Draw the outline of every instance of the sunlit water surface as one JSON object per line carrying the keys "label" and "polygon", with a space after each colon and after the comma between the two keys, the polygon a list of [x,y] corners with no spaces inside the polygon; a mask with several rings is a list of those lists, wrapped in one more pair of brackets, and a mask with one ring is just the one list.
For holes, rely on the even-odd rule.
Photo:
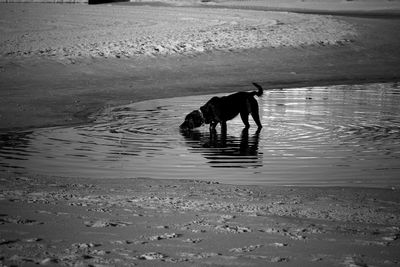
{"label": "sunlit water surface", "polygon": [[[62,127],[42,129],[27,132],[0,134],[0,171],[76,177],[114,178],[131,177],[208,179],[226,183],[246,184],[325,185],[392,187],[400,185],[400,83],[385,84],[351,85],[275,90],[266,91],[259,102],[264,128],[258,134],[254,123],[250,117],[251,129],[245,132],[240,117],[228,122],[228,136],[221,136],[219,127],[217,135],[210,134],[207,125],[188,133],[181,133],[178,127],[186,114],[204,104],[211,96],[184,97],[147,101],[105,110],[93,124],[71,127]],[[253,89],[249,87],[242,90]]]}

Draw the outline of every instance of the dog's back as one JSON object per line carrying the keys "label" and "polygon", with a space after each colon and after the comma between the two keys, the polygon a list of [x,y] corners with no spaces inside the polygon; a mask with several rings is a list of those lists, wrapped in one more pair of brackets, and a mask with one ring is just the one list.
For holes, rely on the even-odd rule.
{"label": "dog's back", "polygon": [[[263,88],[259,85],[257,83],[253,83],[253,85],[257,87],[259,91],[245,92],[240,92],[234,93],[230,95],[221,97],[219,99],[219,103],[222,107],[223,108],[229,108],[229,106],[233,109],[242,107],[244,102],[246,102],[250,97],[253,98],[256,96],[260,97],[263,93]],[[214,97],[214,101],[215,101],[219,98],[218,97]]]}
{"label": "dog's back", "polygon": [[240,92],[234,93],[230,95],[221,97],[214,97],[209,101],[218,102],[220,102],[218,103],[224,106],[222,107],[232,106],[232,108],[238,107],[242,105],[242,103],[250,97],[258,96],[259,97],[263,95],[263,88],[259,85],[256,83],[252,83],[254,86],[258,88],[258,91],[246,92]]}
{"label": "dog's back", "polygon": [[[206,118],[206,124],[213,120],[220,121],[227,121],[232,119],[238,115],[239,113],[244,112],[248,114],[251,113],[252,106],[257,105],[257,102],[254,98],[254,96],[261,96],[263,93],[263,88],[256,83],[252,84],[257,87],[259,91],[245,92],[240,92],[234,93],[230,95],[221,97],[214,97],[207,102],[201,109]],[[253,108],[259,108],[258,107]]]}

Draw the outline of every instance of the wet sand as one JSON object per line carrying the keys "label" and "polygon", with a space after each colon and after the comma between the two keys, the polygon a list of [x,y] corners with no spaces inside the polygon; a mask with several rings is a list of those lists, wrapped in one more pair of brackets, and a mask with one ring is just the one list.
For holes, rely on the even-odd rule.
{"label": "wet sand", "polygon": [[[0,263],[6,265],[89,265],[93,266],[172,265],[231,265],[334,266],[399,266],[399,189],[252,186],[223,185],[214,182],[198,181],[188,175],[188,180],[118,179],[97,179],[35,176],[31,174],[18,175],[10,173],[0,173]],[[2,55],[0,63],[0,130],[5,131],[59,125],[71,125],[90,121],[89,115],[106,107],[149,99],[186,95],[228,92],[246,89],[252,80],[261,83],[265,88],[296,87],[308,85],[395,81],[399,79],[400,47],[398,19],[380,19],[345,17],[333,17],[354,28],[355,34],[324,43],[317,39],[311,44],[282,45],[229,51],[222,49],[185,54],[150,55],[134,57],[75,56],[54,60],[52,50],[33,49],[29,46],[19,54]],[[51,28],[57,27],[56,20],[49,18],[45,23]],[[11,29],[2,21],[2,34]],[[36,51],[40,54],[23,55],[24,51]],[[30,29],[22,31],[21,39],[23,33],[33,33]]]}
{"label": "wet sand", "polygon": [[382,189],[252,186],[223,185],[213,181],[133,179],[74,179],[51,177],[1,176],[0,213],[1,233],[0,246],[2,263],[8,265],[15,264],[20,266],[37,264],[52,266],[56,264],[67,266],[156,266],[160,265],[197,266],[312,266],[397,266],[400,262],[399,254],[400,218],[398,189]]}

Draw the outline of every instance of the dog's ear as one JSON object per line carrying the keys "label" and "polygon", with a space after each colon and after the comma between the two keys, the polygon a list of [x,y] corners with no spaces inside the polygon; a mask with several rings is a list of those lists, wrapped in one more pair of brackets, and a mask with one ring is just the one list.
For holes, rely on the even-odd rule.
{"label": "dog's ear", "polygon": [[194,127],[192,128],[196,128],[202,126],[204,123],[203,117],[200,111],[198,110],[196,110],[191,113],[193,113],[192,122]]}
{"label": "dog's ear", "polygon": [[200,111],[202,112],[204,119],[204,123],[209,124],[211,122],[212,118],[212,116],[210,108],[208,104],[207,102],[207,104],[201,107],[200,106]]}

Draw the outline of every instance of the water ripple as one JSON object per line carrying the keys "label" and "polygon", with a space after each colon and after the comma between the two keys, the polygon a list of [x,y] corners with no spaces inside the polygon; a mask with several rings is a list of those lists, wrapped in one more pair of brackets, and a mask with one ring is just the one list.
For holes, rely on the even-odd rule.
{"label": "water ripple", "polygon": [[26,132],[0,134],[0,170],[5,171],[98,178],[107,177],[198,178],[212,179],[230,183],[257,183],[385,186],[400,185],[400,90],[398,82],[385,84],[347,85],[266,91],[264,96],[259,100],[263,130],[257,133],[254,126],[248,131],[244,130],[241,120],[237,118],[228,123],[228,134],[212,133],[205,126],[188,133],[181,133],[178,128],[185,115],[205,103],[211,96],[196,96],[147,101],[126,106],[107,109],[96,120],[94,124],[71,127],[58,127]]}

